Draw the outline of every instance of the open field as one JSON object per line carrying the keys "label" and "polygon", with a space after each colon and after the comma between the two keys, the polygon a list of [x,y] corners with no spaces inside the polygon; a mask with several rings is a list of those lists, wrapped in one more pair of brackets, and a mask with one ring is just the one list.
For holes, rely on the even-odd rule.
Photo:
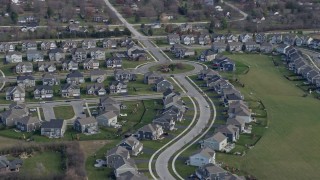
{"label": "open field", "polygon": [[54,110],[55,115],[57,119],[66,119],[64,120],[71,119],[73,117],[74,117],[75,114],[72,106],[58,106],[53,108]]}
{"label": "open field", "polygon": [[242,171],[255,176],[259,179],[317,179],[320,175],[318,168],[320,157],[319,153],[320,147],[320,142],[317,138],[320,125],[319,121],[320,113],[318,109],[320,101],[310,96],[306,97],[301,97],[304,93],[301,89],[297,88],[294,83],[289,81],[283,77],[283,73],[286,71],[283,66],[275,67],[270,57],[262,55],[226,55],[234,60],[250,66],[249,72],[245,75],[238,76],[241,82],[245,84],[245,88],[238,88],[246,97],[251,96],[260,98],[267,109],[269,122],[267,130],[259,141],[252,150],[246,152],[248,153],[244,157],[221,154],[216,155],[217,161],[221,161],[232,167],[238,168]]}

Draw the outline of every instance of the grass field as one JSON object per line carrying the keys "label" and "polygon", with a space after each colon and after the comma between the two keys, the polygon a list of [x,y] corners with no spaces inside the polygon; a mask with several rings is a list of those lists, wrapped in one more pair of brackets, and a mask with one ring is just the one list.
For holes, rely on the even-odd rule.
{"label": "grass field", "polygon": [[268,128],[264,135],[252,150],[248,151],[244,157],[219,154],[217,156],[217,161],[222,161],[231,167],[239,168],[241,170],[255,176],[259,179],[316,179],[320,176],[320,172],[318,171],[320,158],[319,152],[320,148],[320,142],[317,137],[320,126],[319,118],[320,114],[319,108],[320,101],[310,96],[306,97],[301,97],[304,93],[301,89],[297,88],[294,83],[284,78],[282,74],[286,71],[283,66],[275,67],[270,57],[262,55],[244,55],[226,55],[234,60],[250,66],[249,72],[245,75],[239,75],[240,81],[245,84],[245,88],[238,88],[246,97],[254,96],[259,98],[263,101],[268,113]]}
{"label": "grass field", "polygon": [[57,119],[66,119],[64,120],[71,119],[73,117],[74,117],[75,114],[72,106],[58,106],[53,108],[54,110],[55,115]]}
{"label": "grass field", "polygon": [[37,152],[31,157],[23,160],[23,165],[20,169],[20,173],[33,174],[36,176],[48,175],[52,173],[61,173],[63,172],[62,167],[61,154],[58,152],[47,152],[39,153]]}

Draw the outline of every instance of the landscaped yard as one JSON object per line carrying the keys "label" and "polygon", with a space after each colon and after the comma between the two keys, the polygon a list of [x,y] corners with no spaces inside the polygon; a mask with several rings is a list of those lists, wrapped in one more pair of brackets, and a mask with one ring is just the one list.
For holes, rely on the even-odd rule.
{"label": "landscaped yard", "polygon": [[62,162],[61,154],[58,152],[45,152],[41,153],[37,152],[36,153],[32,155],[33,156],[26,159],[23,159],[23,165],[20,169],[20,173],[24,174],[34,174],[34,176],[39,177],[43,176],[44,175],[54,174],[61,173],[63,172],[62,167]]}
{"label": "landscaped yard", "polygon": [[[320,101],[310,96],[303,97],[304,92],[300,89],[292,82],[283,77],[283,72],[286,71],[283,66],[275,67],[270,57],[262,55],[250,55],[245,54],[241,55],[226,55],[234,60],[250,66],[250,70],[247,74],[237,76],[246,87],[238,89],[247,97],[252,98],[249,96],[260,98],[266,107],[268,114],[268,128],[260,140],[253,149],[249,150],[245,156],[234,156],[222,154],[217,154],[217,161],[221,161],[232,167],[238,168],[244,172],[255,176],[259,179],[317,179],[320,175],[318,168],[320,158],[319,154],[320,144],[317,137],[320,126],[319,120],[320,114],[319,110]],[[243,141],[250,140],[244,137]]]}
{"label": "landscaped yard", "polygon": [[[194,66],[188,64],[172,63],[173,64],[160,65],[156,65],[149,68],[149,71],[156,71],[167,74],[176,74],[188,72],[194,70]],[[169,71],[166,71],[167,70]]]}
{"label": "landscaped yard", "polygon": [[55,115],[57,119],[63,119],[67,120],[73,118],[75,114],[72,106],[58,106],[53,108],[54,110]]}

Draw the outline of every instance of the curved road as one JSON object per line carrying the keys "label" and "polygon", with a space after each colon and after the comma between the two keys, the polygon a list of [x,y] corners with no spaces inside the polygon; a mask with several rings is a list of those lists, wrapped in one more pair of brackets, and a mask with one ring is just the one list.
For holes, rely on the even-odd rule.
{"label": "curved road", "polygon": [[[194,65],[195,69],[189,73],[175,74],[175,78],[178,83],[186,90],[187,95],[194,97],[198,104],[200,114],[197,120],[196,125],[190,128],[188,133],[179,139],[173,144],[168,147],[162,152],[161,152],[156,160],[155,166],[157,175],[162,179],[172,180],[175,179],[171,174],[168,167],[170,159],[175,153],[182,149],[185,144],[191,142],[195,137],[199,135],[204,128],[208,125],[210,117],[211,112],[208,103],[201,93],[188,82],[185,77],[189,75],[197,73],[204,67],[196,63],[188,62],[188,64]],[[138,67],[135,71],[138,73],[143,73],[147,72],[149,67],[156,64],[166,63],[171,61],[163,55],[160,49],[148,40],[148,37],[141,35],[133,26],[133,25],[128,23],[116,9],[112,6],[108,0],[104,0],[107,6],[112,10],[113,10],[119,19],[132,33],[135,38],[139,40],[144,48],[148,47],[147,48],[156,59],[158,62],[151,63]],[[158,178],[153,173],[152,167],[150,165],[154,158],[151,158],[149,162],[149,171],[155,180]]]}

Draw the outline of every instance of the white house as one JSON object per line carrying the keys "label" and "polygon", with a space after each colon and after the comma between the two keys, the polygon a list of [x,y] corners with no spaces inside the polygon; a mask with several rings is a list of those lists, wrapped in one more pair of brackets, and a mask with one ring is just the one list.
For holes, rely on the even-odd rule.
{"label": "white house", "polygon": [[208,164],[215,164],[215,154],[214,150],[213,150],[209,148],[205,148],[197,151],[189,157],[188,164],[188,165],[195,166],[199,167]]}
{"label": "white house", "polygon": [[108,111],[110,112],[106,112],[98,116],[97,117],[98,125],[103,126],[113,127],[114,126],[117,124],[117,115],[112,111]]}
{"label": "white house", "polygon": [[213,150],[219,151],[223,151],[224,149],[227,145],[227,137],[220,132],[217,132],[212,136],[204,140],[199,144],[201,144],[201,148],[209,148]]}

